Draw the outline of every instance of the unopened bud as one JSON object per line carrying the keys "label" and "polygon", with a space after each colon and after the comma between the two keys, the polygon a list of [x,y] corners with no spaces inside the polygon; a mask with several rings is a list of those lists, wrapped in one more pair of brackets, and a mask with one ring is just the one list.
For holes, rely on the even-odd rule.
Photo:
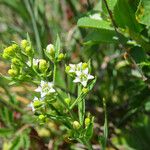
{"label": "unopened bud", "polygon": [[66,56],[62,53],[61,52],[58,56],[58,61],[62,61],[65,57]]}
{"label": "unopened bud", "polygon": [[90,123],[91,122],[90,118],[85,118],[85,126],[87,127]]}
{"label": "unopened bud", "polygon": [[44,120],[45,118],[45,116],[41,114],[41,116],[40,114],[38,118],[41,120]]}
{"label": "unopened bud", "polygon": [[88,92],[88,88],[83,88],[82,91],[84,94]]}
{"label": "unopened bud", "polygon": [[82,69],[86,69],[88,66],[88,64],[87,63],[83,63],[82,65]]}
{"label": "unopened bud", "polygon": [[78,121],[74,121],[73,124],[73,128],[75,129],[79,129],[81,126]]}
{"label": "unopened bud", "polygon": [[31,46],[27,46],[25,49],[25,53],[28,55],[32,55],[33,54],[32,47]]}
{"label": "unopened bud", "polygon": [[24,50],[29,44],[27,40],[26,40],[22,40],[21,42],[21,46]]}
{"label": "unopened bud", "polygon": [[8,73],[10,76],[14,76],[18,75],[18,71],[15,69],[10,69],[9,68]]}
{"label": "unopened bud", "polygon": [[69,105],[71,100],[70,98],[65,98],[65,102]]}
{"label": "unopened bud", "polygon": [[68,73],[70,70],[71,69],[70,66],[66,66],[65,71]]}
{"label": "unopened bud", "polygon": [[46,52],[52,56],[54,56],[55,51],[54,46],[53,44],[49,44],[48,46],[47,44],[46,51]]}
{"label": "unopened bud", "polygon": [[18,58],[14,58],[11,60],[14,65],[20,65],[20,60]]}
{"label": "unopened bud", "polygon": [[48,65],[46,61],[47,60],[41,59],[39,61],[39,69],[41,72],[45,72],[48,68]]}
{"label": "unopened bud", "polygon": [[12,44],[13,51],[17,52],[19,50],[19,46],[16,44]]}
{"label": "unopened bud", "polygon": [[41,106],[42,104],[42,102],[38,100],[36,100],[36,102],[35,100],[33,104],[34,108],[37,108]]}

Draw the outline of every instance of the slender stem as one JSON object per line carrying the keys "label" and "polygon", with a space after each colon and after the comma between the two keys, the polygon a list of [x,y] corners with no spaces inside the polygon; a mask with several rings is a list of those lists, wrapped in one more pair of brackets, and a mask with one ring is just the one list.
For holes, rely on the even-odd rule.
{"label": "slender stem", "polygon": [[53,84],[55,84],[56,78],[57,65],[58,64],[54,62],[53,77]]}
{"label": "slender stem", "polygon": [[[79,121],[82,126],[84,121],[85,107],[85,101],[83,98],[78,104],[78,109]],[[81,90],[81,85],[78,85],[78,96],[80,96]]]}
{"label": "slender stem", "polygon": [[107,113],[106,105],[106,101],[103,97],[103,106],[105,119],[104,122],[104,132],[103,130],[104,141],[103,150],[107,149],[106,148],[107,141],[108,135],[108,126]]}

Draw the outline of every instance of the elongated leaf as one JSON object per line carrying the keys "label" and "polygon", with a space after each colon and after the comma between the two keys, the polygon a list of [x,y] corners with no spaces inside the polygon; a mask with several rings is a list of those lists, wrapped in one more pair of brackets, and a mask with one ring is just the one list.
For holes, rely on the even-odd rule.
{"label": "elongated leaf", "polygon": [[12,129],[4,128],[0,128],[0,137],[4,137],[9,136],[13,133]]}
{"label": "elongated leaf", "polygon": [[57,37],[55,47],[55,57],[59,57],[58,56],[60,52],[60,39],[58,34]]}
{"label": "elongated leaf", "polygon": [[13,142],[12,143],[10,150],[19,150],[22,146],[23,142],[22,141],[22,137],[21,136],[17,136]]}
{"label": "elongated leaf", "polygon": [[118,0],[114,8],[114,15],[115,21],[119,27],[125,28],[127,27],[131,30],[135,32],[140,32],[141,28],[137,21],[136,22],[135,16],[135,12],[134,7],[132,7],[134,4],[134,2],[130,2],[129,0]]}
{"label": "elongated leaf", "polygon": [[113,30],[113,28],[111,27],[109,22],[102,20],[98,20],[86,17],[82,17],[84,18],[80,18],[78,21],[77,25],[80,27],[87,28],[91,28],[104,29]]}

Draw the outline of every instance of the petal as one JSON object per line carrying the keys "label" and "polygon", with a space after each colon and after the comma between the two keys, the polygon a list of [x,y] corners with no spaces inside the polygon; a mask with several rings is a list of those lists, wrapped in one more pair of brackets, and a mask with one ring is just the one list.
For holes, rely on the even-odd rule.
{"label": "petal", "polygon": [[76,83],[80,82],[80,77],[79,79],[78,77],[74,79],[73,82]]}
{"label": "petal", "polygon": [[56,90],[52,88],[48,91],[51,93],[54,93],[55,91]]}
{"label": "petal", "polygon": [[87,79],[86,81],[82,81],[81,83],[85,88],[87,84]]}
{"label": "petal", "polygon": [[53,86],[53,82],[48,82],[48,86],[51,87]]}
{"label": "petal", "polygon": [[42,88],[40,86],[36,89],[34,90],[37,92],[41,92],[42,90]]}
{"label": "petal", "polygon": [[44,96],[48,93],[42,92],[41,94],[41,98],[46,97]]}
{"label": "petal", "polygon": [[95,77],[93,76],[89,74],[88,73],[88,77],[86,78],[91,79],[93,79]]}
{"label": "petal", "polygon": [[83,70],[83,73],[87,75],[88,73],[88,68],[87,68]]}
{"label": "petal", "polygon": [[79,76],[83,73],[80,71],[76,71],[76,75]]}
{"label": "petal", "polygon": [[38,100],[38,97],[34,97],[33,101],[34,101]]}

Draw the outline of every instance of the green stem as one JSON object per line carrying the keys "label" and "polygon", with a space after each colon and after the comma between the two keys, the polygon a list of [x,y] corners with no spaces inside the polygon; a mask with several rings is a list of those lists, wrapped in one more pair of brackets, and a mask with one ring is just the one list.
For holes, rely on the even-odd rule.
{"label": "green stem", "polygon": [[56,78],[57,65],[58,64],[54,62],[53,77],[53,84],[55,84]]}
{"label": "green stem", "polygon": [[103,150],[107,149],[106,148],[107,141],[108,135],[108,127],[107,114],[106,104],[106,100],[103,98],[103,106],[105,118],[104,123],[104,132],[103,130],[104,134],[103,132],[104,139]]}
{"label": "green stem", "polygon": [[[83,100],[79,101],[78,105],[78,109],[79,121],[82,126],[84,121],[85,107],[85,99],[81,99]],[[80,96],[81,90],[82,87],[80,86],[82,85],[78,85],[78,96]]]}

